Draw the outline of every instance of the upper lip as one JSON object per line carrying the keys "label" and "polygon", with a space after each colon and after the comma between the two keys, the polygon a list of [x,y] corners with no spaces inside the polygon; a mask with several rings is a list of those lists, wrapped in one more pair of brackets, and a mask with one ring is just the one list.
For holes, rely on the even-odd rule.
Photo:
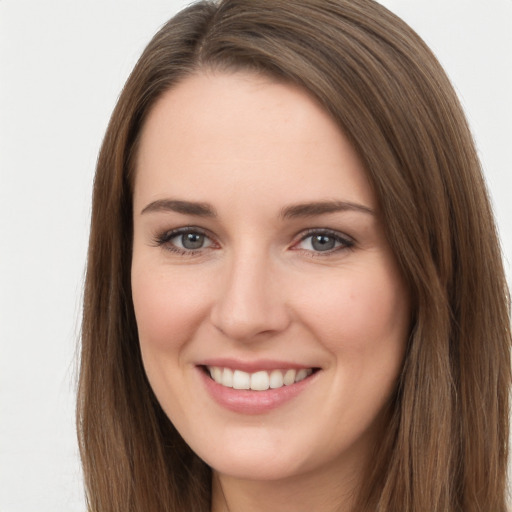
{"label": "upper lip", "polygon": [[251,361],[242,360],[230,358],[213,358],[209,359],[206,359],[197,364],[200,366],[216,367],[229,368],[235,370],[240,370],[248,373],[252,373],[264,370],[268,371],[276,369],[280,369],[284,370],[289,369],[316,368],[316,366],[288,361],[266,359],[262,359]]}

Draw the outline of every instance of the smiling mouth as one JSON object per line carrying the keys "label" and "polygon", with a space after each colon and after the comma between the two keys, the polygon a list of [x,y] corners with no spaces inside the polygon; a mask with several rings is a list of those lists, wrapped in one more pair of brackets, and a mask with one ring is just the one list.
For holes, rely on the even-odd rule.
{"label": "smiling mouth", "polygon": [[214,366],[205,366],[203,370],[217,383],[225,387],[240,390],[264,391],[270,389],[277,389],[297,383],[307,378],[317,371],[319,368],[311,368],[289,369],[285,370],[277,369],[269,371],[262,370],[253,373],[249,373],[241,370],[234,370],[230,368]]}

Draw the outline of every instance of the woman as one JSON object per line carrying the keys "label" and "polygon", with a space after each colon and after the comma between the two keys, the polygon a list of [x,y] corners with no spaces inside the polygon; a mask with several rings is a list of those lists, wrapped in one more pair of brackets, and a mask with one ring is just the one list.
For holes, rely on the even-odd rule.
{"label": "woman", "polygon": [[460,105],[442,69],[423,42],[404,23],[373,1],[290,1],[230,0],[198,3],[176,15],[150,42],[130,77],[113,114],[100,155],[95,182],[89,257],[85,294],[78,419],[84,473],[91,510],[249,511],[254,510],[460,511],[505,510],[510,344],[508,299],[496,233],[476,153]]}

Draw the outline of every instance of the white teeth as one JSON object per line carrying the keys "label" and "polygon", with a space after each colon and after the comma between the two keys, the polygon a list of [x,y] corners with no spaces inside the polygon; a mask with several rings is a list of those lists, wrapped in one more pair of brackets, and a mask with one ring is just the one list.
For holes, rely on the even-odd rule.
{"label": "white teeth", "polygon": [[215,367],[207,367],[212,379],[216,382],[226,387],[237,389],[261,391],[269,389],[277,389],[285,385],[288,386],[303,380],[313,373],[313,368],[303,368],[298,370],[292,369],[285,370],[259,371],[251,374],[240,370],[233,370],[229,368]]}
{"label": "white teeth", "polygon": [[211,367],[210,370],[211,377],[217,382],[221,382],[222,376],[222,369],[218,367]]}
{"label": "white teeth", "polygon": [[239,370],[235,370],[233,373],[233,388],[236,389],[250,389],[250,374]]}
{"label": "white teeth", "polygon": [[308,370],[306,369],[300,369],[297,373],[296,377],[295,378],[295,382],[300,382],[300,381],[305,379],[308,375]]}
{"label": "white teeth", "polygon": [[223,386],[229,387],[233,387],[233,372],[232,370],[228,368],[224,368],[223,371],[219,368],[220,369],[222,373],[221,380],[216,381],[222,383]]}
{"label": "white teeth", "polygon": [[269,382],[269,387],[273,389],[282,387],[284,385],[282,372],[279,370],[273,370],[270,375]]}
{"label": "white teeth", "polygon": [[283,380],[285,385],[290,385],[294,383],[295,382],[296,370],[292,369],[290,369],[286,371],[286,372]]}
{"label": "white teeth", "polygon": [[265,371],[259,371],[251,375],[250,386],[251,390],[258,390],[260,391],[269,389],[269,374]]}

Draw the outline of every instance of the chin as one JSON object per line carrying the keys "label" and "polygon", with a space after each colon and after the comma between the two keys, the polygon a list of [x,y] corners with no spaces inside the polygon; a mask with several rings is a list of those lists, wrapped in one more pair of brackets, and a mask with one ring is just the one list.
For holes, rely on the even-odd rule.
{"label": "chin", "polygon": [[301,474],[308,471],[304,466],[296,461],[283,460],[280,456],[277,461],[275,455],[262,458],[260,454],[253,457],[247,458],[225,456],[223,460],[219,461],[215,460],[210,465],[213,471],[236,479],[256,481],[277,481],[287,479]]}

